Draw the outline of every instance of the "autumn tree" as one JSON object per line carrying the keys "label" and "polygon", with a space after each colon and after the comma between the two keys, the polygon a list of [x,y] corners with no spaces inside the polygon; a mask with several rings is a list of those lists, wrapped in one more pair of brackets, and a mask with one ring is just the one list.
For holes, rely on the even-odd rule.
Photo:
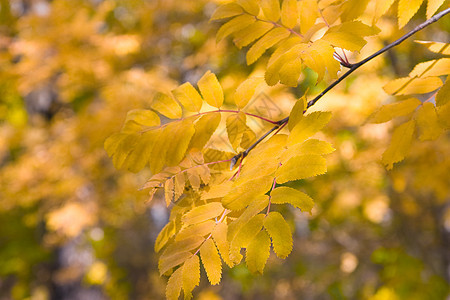
{"label": "autumn tree", "polygon": [[[386,46],[358,61],[354,59],[367,43],[366,38],[381,35],[378,23],[388,11],[393,1],[314,1],[277,0],[244,1],[237,0],[220,6],[211,17],[211,21],[224,21],[217,33],[217,42],[230,37],[238,48],[247,47],[246,60],[249,65],[268,56],[263,76],[251,75],[240,84],[231,98],[225,99],[223,88],[216,75],[208,71],[196,83],[197,89],[188,81],[170,91],[157,93],[151,103],[151,110],[137,109],[130,111],[120,132],[106,139],[105,148],[117,168],[138,172],[148,165],[153,175],[142,188],[150,190],[150,198],[162,189],[167,206],[171,208],[170,221],[161,231],[155,243],[155,251],[160,252],[159,267],[160,274],[169,276],[166,293],[167,299],[178,299],[182,289],[186,300],[192,298],[192,291],[200,282],[200,263],[205,270],[210,283],[214,285],[220,282],[223,262],[231,268],[244,260],[241,249],[245,249],[245,264],[252,273],[263,273],[271,248],[279,258],[285,258],[291,253],[293,242],[291,228],[283,215],[273,206],[287,203],[304,212],[311,212],[315,201],[303,191],[293,188],[291,183],[324,174],[327,170],[326,156],[335,150],[330,143],[315,137],[330,122],[331,112],[309,110],[326,94],[359,68],[448,14],[449,8],[436,13],[443,1],[428,1],[426,14],[428,19]],[[383,123],[399,118],[403,121],[394,127],[390,143],[380,159],[387,169],[391,169],[408,155],[414,138],[423,141],[435,140],[448,131],[450,80],[442,81],[450,72],[449,44],[436,41],[415,41],[439,57],[417,64],[406,76],[386,82],[383,90],[397,99],[379,108],[367,121],[373,123]],[[246,107],[262,84],[268,87],[280,85],[296,88],[305,69],[314,71],[317,75],[316,85],[324,80],[331,83],[312,99],[306,94],[298,99],[287,117],[275,121],[247,111]],[[411,3],[400,0],[398,4],[398,27],[404,27],[421,6],[422,1]],[[217,129],[225,125],[229,144],[233,151],[221,151],[210,147]],[[258,118],[272,127],[261,133],[256,133],[248,124],[248,119]]]}

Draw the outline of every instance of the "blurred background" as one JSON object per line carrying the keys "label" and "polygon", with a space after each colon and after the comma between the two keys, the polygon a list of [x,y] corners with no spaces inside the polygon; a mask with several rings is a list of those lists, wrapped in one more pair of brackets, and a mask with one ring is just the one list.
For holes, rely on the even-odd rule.
{"label": "blurred background", "polygon": [[[244,51],[238,51],[230,41],[214,42],[219,24],[207,20],[222,1],[136,0],[0,0],[0,299],[164,299],[166,279],[159,276],[156,255],[153,248],[157,234],[167,221],[168,211],[160,195],[148,204],[147,192],[138,190],[151,175],[147,169],[137,174],[115,170],[103,147],[104,139],[121,128],[128,110],[148,107],[155,91],[168,91],[184,81],[196,82],[207,69],[219,75],[227,97],[249,74],[264,71],[266,59],[246,67]],[[380,163],[381,155],[388,145],[393,124],[367,125],[366,120],[381,103],[392,101],[381,88],[389,79],[406,75],[417,62],[436,57],[423,46],[409,40],[389,53],[362,68],[316,105],[315,109],[333,110],[333,119],[322,135],[338,150],[328,157],[329,170],[326,175],[293,184],[307,192],[317,201],[312,216],[283,206],[276,208],[286,215],[295,231],[294,250],[285,261],[271,256],[263,276],[251,275],[243,263],[231,270],[225,267],[222,285],[210,287],[203,272],[200,286],[193,291],[197,299],[449,299],[450,257],[450,144],[448,135],[431,142],[414,142],[409,158],[388,173]],[[280,116],[287,116],[294,101],[308,90],[308,95],[318,94],[329,81],[315,85],[315,74],[306,69],[298,88],[288,89],[280,86],[262,91],[280,111]],[[393,40],[424,19],[424,6],[403,32],[396,29],[395,8],[378,23],[383,32],[379,38],[371,39],[361,55],[365,56]],[[422,40],[449,41],[450,17],[445,18],[413,37]],[[367,9],[368,17],[373,9],[372,0]]]}

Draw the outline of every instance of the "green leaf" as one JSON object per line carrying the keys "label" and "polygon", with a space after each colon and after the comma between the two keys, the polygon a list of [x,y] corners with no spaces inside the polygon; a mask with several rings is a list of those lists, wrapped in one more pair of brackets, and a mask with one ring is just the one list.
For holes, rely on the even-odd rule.
{"label": "green leaf", "polygon": [[274,251],[278,257],[282,258],[286,258],[290,254],[292,250],[293,244],[292,234],[289,226],[280,213],[276,212],[270,212],[264,221],[264,227],[268,233],[271,238]]}
{"label": "green leaf", "polygon": [[268,258],[270,254],[270,247],[271,243],[270,238],[266,231],[260,231],[256,236],[249,244],[246,250],[246,264],[250,272],[262,274],[266,263]]}
{"label": "green leaf", "polygon": [[322,156],[318,155],[300,155],[302,156],[297,156],[290,159],[277,170],[275,176],[276,174],[277,183],[284,183],[290,181],[302,179],[319,175],[324,174],[327,170],[326,164],[326,160]]}
{"label": "green leaf", "polygon": [[281,204],[288,203],[295,207],[307,212],[311,212],[314,205],[313,199],[306,194],[302,192],[292,188],[286,187],[276,187],[271,193],[271,203],[277,204]]}

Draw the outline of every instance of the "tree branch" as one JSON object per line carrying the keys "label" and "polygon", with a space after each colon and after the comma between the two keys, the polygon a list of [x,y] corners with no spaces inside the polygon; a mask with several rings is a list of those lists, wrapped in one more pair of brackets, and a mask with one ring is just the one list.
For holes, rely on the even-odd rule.
{"label": "tree branch", "polygon": [[[353,64],[351,68],[338,79],[331,84],[317,96],[312,100],[307,103],[306,110],[312,106],[328,92],[336,86],[347,77],[357,69],[371,60],[392,48],[398,45],[419,31],[423,29],[433,23],[437,21],[441,18],[450,13],[450,8],[448,8],[437,14],[431,18],[415,27],[415,28],[395,41],[387,45],[378,51],[366,58],[357,63]],[[287,117],[277,122],[277,125],[272,128],[268,131],[245,151],[238,154],[232,158],[231,163],[231,169],[237,161],[242,155],[244,157],[255,147],[271,133],[285,124],[289,121],[289,117]]]}

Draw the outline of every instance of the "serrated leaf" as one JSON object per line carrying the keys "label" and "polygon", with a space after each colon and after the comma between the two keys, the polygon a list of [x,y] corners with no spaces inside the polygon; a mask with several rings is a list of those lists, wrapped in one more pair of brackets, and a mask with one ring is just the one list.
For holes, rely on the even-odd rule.
{"label": "serrated leaf", "polygon": [[264,221],[264,227],[272,240],[273,249],[277,256],[281,258],[286,258],[290,254],[292,250],[293,244],[292,234],[289,226],[280,213],[276,212],[270,212]]}
{"label": "serrated leaf", "polygon": [[295,207],[300,209],[303,211],[312,213],[311,212],[314,205],[314,201],[311,197],[304,193],[295,189],[288,187],[278,187],[271,191],[271,203],[277,204],[281,204],[288,203]]}
{"label": "serrated leaf", "polygon": [[443,132],[443,128],[441,128],[438,122],[438,117],[436,112],[435,107],[431,102],[425,103],[418,109],[416,119],[417,128],[419,133],[419,138],[421,141],[430,140],[434,140],[438,138]]}
{"label": "serrated leaf", "polygon": [[233,148],[233,149],[238,150],[237,149],[241,142],[244,133],[247,129],[246,122],[246,115],[242,112],[238,112],[240,113],[233,114],[228,116],[226,120],[226,126],[227,130],[228,138]]}
{"label": "serrated leaf", "polygon": [[176,232],[176,220],[171,221],[165,225],[158,235],[155,242],[154,248],[155,252],[159,252],[175,234]]}
{"label": "serrated leaf", "polygon": [[305,52],[317,53],[319,55],[313,59],[320,59],[324,62],[320,64],[319,63],[320,69],[314,69],[314,67],[310,67],[319,74],[324,72],[322,64],[326,67],[328,73],[332,79],[337,79],[337,73],[340,69],[340,65],[338,61],[334,59],[333,55],[334,53],[334,49],[329,42],[322,39],[320,39],[313,42],[308,48]]}
{"label": "serrated leaf", "polygon": [[280,159],[283,164],[291,158],[300,155],[312,154],[319,155],[323,155],[331,153],[335,151],[331,144],[327,142],[314,139],[309,139],[302,143],[296,144],[287,148],[287,150],[283,152]]}
{"label": "serrated leaf", "polygon": [[216,37],[216,42],[220,42],[223,39],[232,34],[241,30],[250,25],[256,21],[255,17],[245,14],[243,14],[235,17],[221,26],[218,31]]}
{"label": "serrated leaf", "polygon": [[256,236],[250,243],[246,249],[246,264],[250,272],[262,274],[268,258],[270,254],[270,247],[271,243],[270,238],[266,231],[260,231]]}
{"label": "serrated leaf", "polygon": [[290,181],[302,179],[319,175],[324,174],[327,170],[326,164],[326,160],[322,156],[318,155],[300,155],[290,159],[277,170],[275,174],[276,175],[277,183],[284,183]]}
{"label": "serrated leaf", "polygon": [[[195,130],[191,119],[185,119],[179,122],[173,122],[168,124],[164,133],[165,134],[169,135],[170,139],[163,147],[167,147],[166,157],[166,162],[168,166],[174,166],[178,165],[185,156],[187,150],[190,143],[191,139],[195,132]],[[159,156],[155,158],[160,159]]]}
{"label": "serrated leaf", "polygon": [[217,185],[212,185],[210,186],[208,191],[204,191],[202,194],[201,199],[204,200],[219,198],[221,198],[228,194],[231,189],[233,185],[233,181],[226,181],[222,183]]}
{"label": "serrated leaf", "polygon": [[281,8],[281,23],[285,26],[291,29],[297,25],[297,21],[299,16],[298,11],[297,0],[283,0]]}
{"label": "serrated leaf", "polygon": [[265,51],[278,43],[283,40],[288,38],[291,33],[283,28],[278,27],[271,30],[260,39],[251,46],[246,55],[247,64],[249,65],[255,62]]}
{"label": "serrated leaf", "polygon": [[243,47],[248,45],[261,37],[275,26],[271,23],[261,21],[257,21],[253,23],[245,28],[234,33],[234,37],[233,41],[238,48],[240,49]]}
{"label": "serrated leaf", "polygon": [[229,224],[228,229],[228,240],[233,240],[238,231],[252,218],[263,210],[268,206],[269,200],[269,195],[261,195],[256,197],[252,202],[242,213],[239,217]]}
{"label": "serrated leaf", "polygon": [[187,213],[182,217],[182,222],[186,224],[194,224],[203,222],[210,219],[218,217],[222,213],[224,209],[220,202],[212,202],[199,206],[195,207]]}
{"label": "serrated leaf", "polygon": [[135,110],[130,110],[127,114],[126,118],[125,123],[129,121],[133,121],[141,125],[150,127],[155,126],[159,126],[160,124],[160,120],[157,114],[150,110],[140,109],[133,109]]}
{"label": "serrated leaf", "polygon": [[222,270],[222,266],[219,254],[215,245],[212,239],[207,239],[200,248],[200,254],[202,262],[207,274],[207,276],[211,284],[214,285],[219,283],[221,279]]}
{"label": "serrated leaf", "polygon": [[357,18],[363,14],[369,2],[369,0],[349,0],[344,3],[342,7],[343,12],[342,12],[341,16],[341,20],[345,22],[345,21],[349,21],[353,20]]}
{"label": "serrated leaf", "polygon": [[186,110],[193,112],[199,112],[202,106],[203,102],[203,100],[200,95],[194,87],[188,82],[186,82],[178,87],[172,91],[172,93],[175,97],[183,106]]}
{"label": "serrated leaf", "polygon": [[325,40],[330,42],[333,46],[349,50],[350,51],[360,51],[362,48],[367,42],[361,37],[360,37],[348,32],[329,32],[322,38]]}
{"label": "serrated leaf", "polygon": [[218,7],[214,12],[210,19],[211,21],[216,20],[218,20],[235,16],[243,13],[243,11],[242,7],[235,3],[228,3]]}
{"label": "serrated leaf", "polygon": [[441,59],[433,60],[417,64],[409,75],[409,77],[419,77],[440,76],[450,74],[450,58],[443,58]]}
{"label": "serrated leaf", "polygon": [[389,146],[382,156],[382,161],[387,169],[392,169],[394,163],[402,161],[409,152],[411,144],[413,139],[413,135],[415,130],[415,120],[411,119],[410,121],[406,122],[395,128],[392,136],[391,141]]}
{"label": "serrated leaf", "polygon": [[401,95],[422,94],[434,91],[435,90],[442,86],[442,80],[438,77],[415,78],[405,77],[406,78],[401,78],[391,81],[382,88],[389,94],[396,95]]}
{"label": "serrated leaf", "polygon": [[297,44],[287,51],[280,56],[275,60],[270,59],[266,70],[265,77],[266,83],[270,86],[277,84],[280,79],[280,71],[284,65],[288,64],[295,59],[298,58],[302,51],[309,47],[305,44]]}
{"label": "serrated leaf", "polygon": [[171,275],[168,281],[166,288],[166,299],[171,300],[178,300],[181,291],[182,285],[182,270],[183,269],[179,268]]}
{"label": "serrated leaf", "polygon": [[204,239],[203,237],[196,235],[197,236],[192,236],[186,239],[169,244],[165,250],[160,257],[158,266],[161,275],[165,273],[172,268],[179,265],[192,256],[191,251],[199,247],[203,243]]}
{"label": "serrated leaf", "polygon": [[109,137],[105,142],[105,148],[109,155],[112,156],[112,160],[115,168],[120,169],[126,167],[125,162],[130,152],[132,152],[135,145],[139,139],[139,135],[136,133],[128,134],[116,133]]}
{"label": "serrated leaf", "polygon": [[197,255],[193,255],[192,257],[187,260],[184,264],[182,268],[182,287],[184,291],[184,299],[192,299],[192,291],[195,287],[199,285],[200,279],[200,264],[199,259]]}
{"label": "serrated leaf", "polygon": [[420,104],[421,106],[421,101],[415,98],[410,98],[405,100],[381,106],[379,110],[372,115],[369,122],[376,123],[383,123],[389,121],[394,118],[401,116],[405,116],[412,113]]}
{"label": "serrated leaf", "polygon": [[288,124],[288,128],[291,132],[295,126],[303,117],[304,112],[306,107],[306,98],[307,97],[303,96],[295,103],[290,113],[289,118]]}
{"label": "serrated leaf", "polygon": [[446,0],[428,0],[427,3],[427,8],[426,13],[427,19],[430,19],[433,15],[445,1]]}
{"label": "serrated leaf", "polygon": [[151,104],[152,109],[153,109],[165,116],[171,119],[177,119],[181,118],[182,114],[182,110],[180,106],[173,98],[168,96],[168,95],[158,92],[153,99],[152,103]]}
{"label": "serrated leaf", "polygon": [[217,113],[213,113],[204,115],[199,119],[198,119],[194,125],[195,132],[191,140],[188,148],[190,149],[194,148],[199,149],[203,149],[206,144],[210,139],[213,134],[216,130],[220,123],[221,115],[218,111]]}
{"label": "serrated leaf", "polygon": [[300,76],[302,72],[302,62],[301,58],[297,58],[286,64],[279,71],[280,82],[286,86],[295,87],[298,85],[298,81]]}
{"label": "serrated leaf", "polygon": [[149,161],[150,169],[153,174],[159,173],[163,168],[166,163],[167,145],[169,141],[169,135],[168,133],[171,127],[169,122],[169,125],[165,127],[158,129],[155,133],[156,135],[155,140],[158,140],[158,143],[155,143],[152,149],[151,156],[150,154]]}
{"label": "serrated leaf", "polygon": [[437,111],[439,122],[439,123],[444,129],[449,130],[450,128],[450,103],[446,103],[445,105],[440,105],[442,106],[437,107]]}
{"label": "serrated leaf", "polygon": [[299,2],[299,9],[298,7],[300,22],[300,30],[302,34],[306,34],[309,29],[316,23],[316,20],[319,15],[319,11],[318,7],[317,2],[316,0],[303,0]]}
{"label": "serrated leaf", "polygon": [[234,210],[240,210],[244,208],[250,204],[255,197],[265,194],[270,188],[273,182],[273,177],[269,176],[263,176],[258,178],[257,178],[243,182],[234,186],[230,193],[225,196],[222,201],[223,206],[229,209]]}
{"label": "serrated leaf", "polygon": [[217,224],[216,225],[212,233],[212,237],[219,251],[223,261],[230,267],[234,266],[229,257],[229,243],[227,239],[227,235],[228,227],[226,223],[222,222]]}
{"label": "serrated leaf", "polygon": [[437,42],[429,41],[421,41],[417,40],[414,42],[425,45],[429,50],[435,53],[437,53],[445,55],[450,55],[450,44],[448,43]]}
{"label": "serrated leaf", "polygon": [[190,225],[181,229],[179,233],[175,236],[175,241],[180,241],[184,239],[188,238],[193,235],[205,236],[211,232],[215,225],[215,221],[211,220],[207,220],[207,221]]}
{"label": "serrated leaf", "polygon": [[219,108],[222,106],[224,98],[223,91],[221,86],[215,75],[209,71],[207,71],[198,82],[198,86],[203,97],[203,99],[210,105]]}
{"label": "serrated leaf", "polygon": [[259,4],[260,4],[262,10],[267,19],[271,21],[276,22],[280,19],[280,5],[279,0],[260,0]]}
{"label": "serrated leaf", "polygon": [[231,241],[230,246],[230,260],[236,264],[240,262],[242,258],[240,251],[241,248],[246,248],[249,244],[260,231],[263,226],[265,216],[262,214],[258,214],[253,217],[239,229],[233,240]]}
{"label": "serrated leaf", "polygon": [[236,90],[235,94],[234,95],[234,99],[235,103],[238,108],[244,108],[254,95],[255,93],[256,88],[264,81],[264,79],[260,77],[250,77],[241,83]]}
{"label": "serrated leaf", "polygon": [[151,153],[153,148],[155,144],[156,139],[158,135],[155,129],[151,131],[148,131],[142,134],[136,141],[130,152],[128,154],[124,162],[122,167],[136,173],[143,169],[147,164],[149,162]]}
{"label": "serrated leaf", "polygon": [[424,0],[399,0],[398,7],[398,20],[399,28],[401,28],[406,25],[409,21],[416,13],[419,9],[423,1]]}
{"label": "serrated leaf", "polygon": [[395,0],[376,0],[375,8],[374,13],[373,22],[371,23],[375,24],[381,16],[383,16],[388,10],[391,7]]}
{"label": "serrated leaf", "polygon": [[165,184],[165,199],[168,207],[171,203],[175,203],[180,197],[183,194],[186,181],[185,180],[185,174],[181,173],[176,175],[172,178],[168,179]]}
{"label": "serrated leaf", "polygon": [[450,76],[449,76],[443,86],[441,87],[436,96],[436,106],[442,106],[447,104],[450,100]]}
{"label": "serrated leaf", "polygon": [[240,5],[245,11],[254,16],[257,16],[259,13],[260,8],[257,1],[255,0],[236,0],[236,3]]}
{"label": "serrated leaf", "polygon": [[288,137],[287,144],[289,146],[303,142],[307,139],[312,136],[319,131],[328,123],[331,118],[331,112],[322,112],[318,111],[307,115],[300,119],[300,120],[295,126]]}
{"label": "serrated leaf", "polygon": [[315,71],[318,75],[317,82],[318,82],[322,81],[325,73],[326,68],[325,63],[322,57],[317,51],[313,50],[309,50],[304,52],[301,56],[306,66]]}

